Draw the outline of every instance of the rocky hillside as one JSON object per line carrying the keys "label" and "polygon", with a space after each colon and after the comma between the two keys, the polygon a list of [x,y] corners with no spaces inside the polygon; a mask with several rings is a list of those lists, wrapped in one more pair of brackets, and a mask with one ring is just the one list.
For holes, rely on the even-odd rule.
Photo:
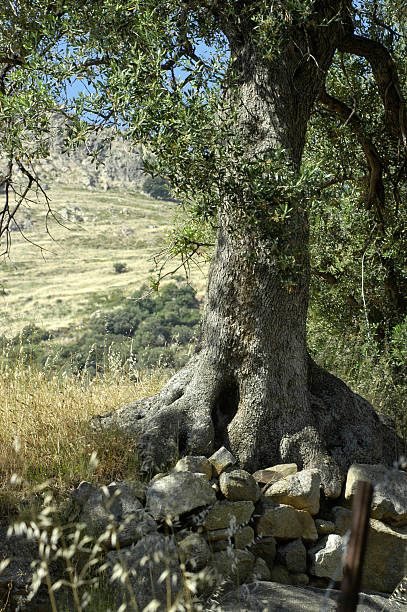
{"label": "rocky hillside", "polygon": [[[112,139],[113,131],[106,129],[90,134],[85,143],[81,144],[77,149],[66,152],[65,139],[62,123],[58,123],[52,130],[51,149],[50,157],[41,161],[36,167],[39,174],[46,182],[76,186],[84,188],[94,188],[106,190],[113,188],[120,189],[140,189],[146,177],[143,168],[140,151],[128,141],[120,135]],[[93,160],[92,153],[97,153],[97,163]]]}

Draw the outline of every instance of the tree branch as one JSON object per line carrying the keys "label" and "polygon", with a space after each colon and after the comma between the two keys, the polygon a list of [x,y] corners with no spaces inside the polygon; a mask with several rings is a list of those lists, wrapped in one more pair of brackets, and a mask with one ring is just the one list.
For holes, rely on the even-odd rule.
{"label": "tree branch", "polygon": [[342,120],[344,125],[348,125],[353,132],[357,137],[363,149],[369,168],[369,189],[367,201],[368,209],[374,204],[377,215],[378,222],[382,225],[384,224],[385,198],[385,192],[383,182],[383,164],[376,147],[372,141],[365,135],[362,123],[355,111],[338,99],[327,93],[324,84],[320,91],[319,98],[319,102],[338,115]]}
{"label": "tree branch", "polygon": [[345,37],[341,40],[338,46],[338,50],[364,57],[370,63],[379,92],[382,99],[385,110],[386,121],[394,135],[402,140],[403,146],[407,150],[407,117],[406,113],[405,102],[401,92],[397,69],[394,61],[389,51],[380,42],[369,39],[365,37],[352,34]]}
{"label": "tree branch", "polygon": [[[340,285],[338,284],[340,283],[339,279],[332,274],[328,272],[324,272],[316,269],[311,269],[311,274],[322,278],[328,282],[332,286]],[[355,310],[360,311],[361,307],[360,305],[353,296],[348,294],[344,293],[344,297],[350,306]]]}

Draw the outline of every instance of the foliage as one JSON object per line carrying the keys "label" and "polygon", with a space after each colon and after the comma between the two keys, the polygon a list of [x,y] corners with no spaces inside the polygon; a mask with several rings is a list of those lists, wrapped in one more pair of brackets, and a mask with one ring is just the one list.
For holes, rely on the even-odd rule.
{"label": "foliage", "polygon": [[117,262],[113,264],[114,271],[119,274],[128,272],[128,268],[126,263],[118,262]]}
{"label": "foliage", "polygon": [[145,179],[143,186],[143,191],[155,199],[170,200],[172,199],[168,183],[161,177],[156,177],[150,176]]}
{"label": "foliage", "polygon": [[[2,183],[12,190],[11,172],[13,165],[30,172],[32,159],[47,154],[49,113],[60,112],[65,118],[66,147],[85,140],[91,128],[107,124],[126,129],[126,137],[145,146],[146,169],[154,176],[166,177],[175,195],[201,228],[203,222],[215,226],[218,207],[226,202],[237,211],[241,232],[254,225],[270,236],[269,253],[287,272],[288,287],[295,264],[289,241],[291,205],[302,197],[310,212],[313,312],[336,333],[362,334],[363,328],[381,350],[399,346],[406,315],[407,275],[406,160],[401,111],[397,114],[398,127],[391,123],[391,108],[382,109],[397,88],[401,97],[406,85],[406,13],[394,0],[337,3],[340,10],[332,12],[328,2],[324,11],[308,0],[289,0],[271,5],[264,0],[238,3],[224,0],[218,12],[212,2],[136,0],[132,4],[99,0],[86,7],[68,0],[63,6],[42,0],[33,4],[22,2],[14,12],[8,3],[1,8],[0,57],[6,69],[1,78],[1,146],[9,161]],[[234,68],[234,40],[225,26],[226,21],[244,23],[249,43],[257,45],[262,61],[273,62],[295,32],[325,28],[329,20],[342,20],[344,30],[351,30],[390,51],[386,61],[393,75],[383,99],[376,84],[378,72],[362,54],[337,51],[327,76],[326,91],[317,104],[309,128],[301,181],[291,170],[284,151],[267,152],[255,158],[248,154],[236,128],[240,105]],[[170,237],[172,253],[185,255],[212,241],[186,225]],[[68,80],[85,83],[88,91],[69,101],[64,92]],[[395,366],[402,367],[401,350],[394,348]]]}
{"label": "foliage", "polygon": [[171,368],[180,367],[186,360],[190,345],[196,337],[201,317],[199,303],[191,286],[172,282],[162,286],[159,292],[149,296],[148,286],[144,286],[134,293],[130,299],[121,299],[120,304],[115,310],[99,312],[88,321],[85,332],[69,343],[60,344],[58,333],[53,334],[34,325],[26,326],[20,333],[10,340],[2,338],[0,343],[9,361],[17,357],[29,363],[55,371],[70,371],[77,374],[95,375],[99,371],[103,371],[112,358],[122,364],[126,364],[127,370],[135,375],[139,371],[160,365]]}

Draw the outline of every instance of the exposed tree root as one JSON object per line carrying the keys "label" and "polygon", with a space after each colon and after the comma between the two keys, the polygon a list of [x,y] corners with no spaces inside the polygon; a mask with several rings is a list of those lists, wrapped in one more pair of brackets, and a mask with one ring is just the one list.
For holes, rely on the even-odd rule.
{"label": "exposed tree root", "polygon": [[316,365],[313,361],[309,360],[309,413],[295,415],[295,411],[276,408],[266,388],[262,388],[260,377],[252,383],[258,386],[253,390],[247,381],[233,380],[226,374],[227,369],[209,362],[201,352],[192,358],[184,368],[173,377],[157,395],[127,405],[115,412],[96,417],[93,422],[105,428],[113,425],[138,436],[140,454],[150,469],[158,470],[178,456],[186,453],[208,455],[223,445],[229,448],[238,459],[240,466],[251,471],[281,462],[296,462],[300,468],[319,468],[325,495],[336,498],[340,493],[346,471],[352,462],[391,464],[401,450],[400,441],[394,431],[382,423],[370,404],[352,391],[341,381]]}

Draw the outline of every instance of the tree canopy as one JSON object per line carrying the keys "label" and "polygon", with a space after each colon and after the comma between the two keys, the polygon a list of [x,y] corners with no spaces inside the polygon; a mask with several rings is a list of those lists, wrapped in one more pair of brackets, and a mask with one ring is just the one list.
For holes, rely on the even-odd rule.
{"label": "tree canopy", "polygon": [[[174,238],[174,251],[193,252],[208,242],[208,227],[217,232],[217,266],[235,270],[223,289],[220,280],[208,301],[206,342],[208,346],[219,296],[234,336],[227,346],[243,361],[260,339],[260,317],[266,327],[295,325],[281,313],[298,310],[299,321],[305,318],[308,292],[308,217],[311,236],[311,269],[315,305],[336,329],[365,326],[374,343],[398,342],[406,336],[406,173],[407,119],[404,99],[406,35],[405,10],[391,0],[366,1],[270,0],[135,0],[131,2],[96,0],[81,6],[71,1],[30,3],[9,0],[0,10],[0,97],[1,143],[6,165],[2,179],[6,199],[0,217],[0,232],[8,250],[9,226],[22,200],[43,189],[35,170],[35,159],[47,154],[53,114],[64,116],[67,148],[85,140],[89,131],[109,125],[145,149],[145,168],[165,179],[190,215],[184,230]],[[215,392],[225,403],[228,423],[220,426],[224,438],[244,392],[243,365],[236,366],[226,390]],[[287,346],[296,348],[303,387],[307,378],[302,323],[287,333]],[[271,280],[257,289],[260,293],[278,285],[284,290],[270,289],[271,304],[263,303],[263,314],[254,315],[257,282],[262,273]],[[274,303],[280,305],[280,319],[266,319]],[[67,83],[84,83],[80,94],[72,96]],[[235,302],[236,325],[228,311],[227,299]],[[250,350],[236,338],[252,333]],[[285,341],[273,336],[274,350],[280,352]],[[220,251],[228,243],[230,256],[229,264]],[[239,252],[245,261],[239,266],[233,258]],[[265,362],[273,357],[263,346]],[[289,402],[287,393],[280,401],[281,407]],[[234,284],[236,276],[241,276],[239,291]]]}
{"label": "tree canopy", "polygon": [[[248,183],[258,202],[267,198],[265,172],[279,177],[280,191],[294,188],[279,162],[266,170],[258,161],[246,159],[233,130],[233,102],[224,93],[233,89],[233,39],[224,23],[232,15],[244,23],[269,61],[280,52],[281,43],[300,22],[311,24],[316,17],[314,2],[159,2],[150,1],[112,2],[100,0],[79,8],[76,2],[6,2],[2,8],[0,38],[1,145],[3,153],[3,174],[0,178],[7,198],[1,214],[0,236],[7,251],[8,227],[22,198],[33,196],[33,189],[41,190],[41,177],[35,173],[35,158],[48,155],[54,114],[65,116],[67,148],[85,140],[88,131],[107,125],[126,129],[127,136],[148,149],[147,168],[166,178],[192,214],[182,233],[174,236],[174,250],[192,251],[197,243],[210,241],[198,222],[191,226],[190,219],[213,220],[221,194],[245,189]],[[314,292],[325,297],[317,301],[321,310],[339,330],[354,321],[366,320],[381,339],[397,326],[403,338],[406,286],[405,163],[405,124],[403,94],[406,75],[406,31],[405,12],[398,2],[368,2],[349,4],[333,18],[353,24],[355,44],[338,49],[310,121],[302,170],[306,177],[311,218]],[[287,196],[269,214],[281,224],[288,215]],[[244,210],[244,216],[258,221],[257,211]],[[231,175],[226,169],[239,161],[240,171]],[[26,181],[12,180],[16,168]]]}

